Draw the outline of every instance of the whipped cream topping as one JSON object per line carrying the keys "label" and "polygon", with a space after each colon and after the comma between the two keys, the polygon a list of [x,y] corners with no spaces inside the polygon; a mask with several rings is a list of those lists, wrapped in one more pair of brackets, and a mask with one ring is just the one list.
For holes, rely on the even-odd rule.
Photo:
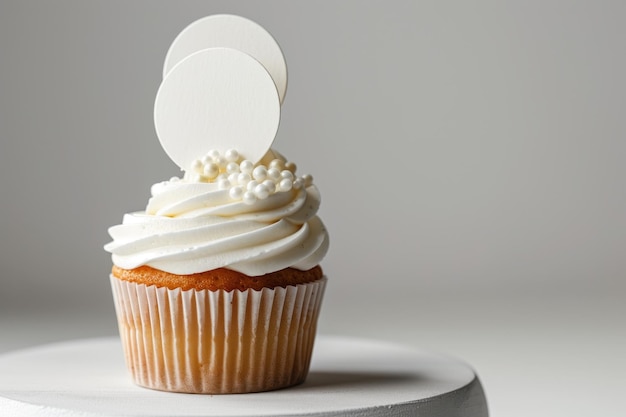
{"label": "whipped cream topping", "polygon": [[[295,166],[273,151],[256,166],[242,159],[236,151],[230,151],[223,157],[213,152],[195,163],[182,179],[176,178],[153,185],[150,199],[145,211],[126,214],[121,224],[108,229],[113,241],[104,247],[111,253],[114,264],[127,270],[145,265],[178,275],[197,273],[223,267],[252,276],[262,275],[289,267],[307,270],[317,265],[325,255],[329,244],[328,235],[322,222],[316,214],[320,204],[320,194],[310,176],[295,176]],[[262,163],[268,159],[272,159],[268,166]]]}

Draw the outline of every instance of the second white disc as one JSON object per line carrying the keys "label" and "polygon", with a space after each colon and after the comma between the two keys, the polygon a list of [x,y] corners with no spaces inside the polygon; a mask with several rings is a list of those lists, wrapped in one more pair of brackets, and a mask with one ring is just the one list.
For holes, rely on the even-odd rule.
{"label": "second white disc", "polygon": [[258,24],[248,19],[235,15],[219,14],[205,17],[190,24],[175,38],[166,55],[163,72],[165,77],[176,64],[194,52],[209,48],[222,47],[236,49],[246,53],[258,60],[270,74],[276,86],[282,104],[287,88],[287,69],[285,60],[280,47],[271,34]]}

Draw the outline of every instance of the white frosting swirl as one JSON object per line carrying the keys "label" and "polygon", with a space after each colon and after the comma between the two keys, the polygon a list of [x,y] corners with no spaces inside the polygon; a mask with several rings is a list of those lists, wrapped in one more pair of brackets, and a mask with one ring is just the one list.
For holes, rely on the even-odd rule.
{"label": "white frosting swirl", "polygon": [[177,179],[156,184],[151,188],[152,196],[145,211],[126,214],[121,225],[112,226],[108,232],[114,240],[105,246],[105,250],[111,252],[114,265],[126,269],[132,269],[144,265],[175,274],[191,274],[223,267],[252,276],[257,276],[291,267],[302,270],[307,270],[317,265],[327,252],[329,241],[325,227],[316,215],[320,202],[320,194],[314,185],[274,193],[251,204],[235,200],[230,196],[228,189],[221,189],[216,182],[197,182]]}

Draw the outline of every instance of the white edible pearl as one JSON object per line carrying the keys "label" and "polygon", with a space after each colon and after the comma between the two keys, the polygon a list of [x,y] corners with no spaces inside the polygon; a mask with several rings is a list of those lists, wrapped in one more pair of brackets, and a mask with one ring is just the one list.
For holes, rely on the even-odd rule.
{"label": "white edible pearl", "polygon": [[269,196],[270,192],[265,184],[259,184],[255,187],[254,192],[254,194],[260,199],[265,199]]}
{"label": "white edible pearl", "polygon": [[254,168],[252,175],[255,180],[262,181],[266,179],[267,177],[267,170],[265,166],[261,165]]}
{"label": "white edible pearl", "polygon": [[285,168],[293,173],[295,173],[297,168],[296,164],[292,162],[286,162],[285,164]]}
{"label": "white edible pearl", "polygon": [[281,177],[281,172],[278,168],[274,167],[271,167],[267,172],[269,178],[275,181],[279,180]]}
{"label": "white edible pearl", "polygon": [[301,177],[304,183],[304,186],[307,187],[311,186],[313,183],[313,176],[309,174],[306,174]]}
{"label": "white edible pearl", "polygon": [[220,179],[218,182],[218,188],[221,190],[227,189],[231,187],[230,181],[227,179]]}
{"label": "white edible pearl", "polygon": [[213,159],[214,163],[215,163],[221,168],[225,167],[227,163],[226,159],[222,156],[218,156],[214,158]]}
{"label": "white edible pearl", "polygon": [[248,183],[251,179],[251,177],[249,173],[245,173],[243,172],[239,174],[238,173],[237,181],[239,184],[244,185]]}
{"label": "white edible pearl", "polygon": [[246,191],[243,195],[243,201],[244,203],[249,205],[253,204],[257,201],[257,197],[256,196],[253,192],[249,191]]}
{"label": "white edible pearl", "polygon": [[298,190],[304,186],[304,180],[301,178],[297,178],[293,183],[293,188],[297,190]]}
{"label": "white edible pearl", "polygon": [[247,183],[246,188],[249,191],[254,191],[255,187],[260,184],[255,180],[252,180]]}
{"label": "white edible pearl", "polygon": [[180,178],[175,176],[170,178],[170,182],[179,182],[180,180]]}
{"label": "white edible pearl", "polygon": [[285,179],[288,179],[292,181],[294,180],[294,176],[292,172],[288,170],[283,170],[281,173],[281,177]]}
{"label": "white edible pearl", "polygon": [[269,168],[274,168],[280,171],[282,171],[284,168],[284,161],[283,161],[279,159],[275,159],[270,162]]}
{"label": "white edible pearl", "polygon": [[235,173],[231,173],[233,174],[228,175],[228,179],[230,183],[234,185],[234,184],[238,184],[238,175],[240,174]]}
{"label": "white edible pearl", "polygon": [[236,187],[232,187],[229,192],[230,197],[235,200],[240,200],[242,197],[244,193],[244,191],[243,187],[239,186],[234,186]]}
{"label": "white edible pearl", "polygon": [[211,149],[207,154],[210,158],[214,159],[220,156],[220,154],[218,150],[214,149]]}
{"label": "white edible pearl", "polygon": [[265,185],[268,190],[269,193],[272,194],[276,192],[276,186],[275,182],[269,179],[262,182],[264,183],[261,184]]}
{"label": "white edible pearl", "polygon": [[293,184],[291,179],[287,178],[284,178],[280,181],[279,186],[279,190],[282,191],[288,191],[292,189]]}
{"label": "white edible pearl", "polygon": [[203,171],[203,163],[199,160],[197,159],[192,162],[192,166],[191,167],[192,171],[199,173],[202,173]]}
{"label": "white edible pearl", "polygon": [[226,160],[230,162],[236,162],[239,158],[239,154],[237,150],[234,149],[230,149],[226,151],[225,156]]}
{"label": "white edible pearl", "polygon": [[209,163],[204,165],[203,170],[204,175],[211,179],[216,177],[219,173],[219,168],[217,164],[213,163]]}
{"label": "white edible pearl", "polygon": [[227,163],[226,169],[227,173],[231,174],[234,173],[239,173],[239,165],[235,162],[232,161]]}
{"label": "white edible pearl", "polygon": [[240,170],[242,173],[251,174],[254,168],[254,164],[250,161],[249,160],[245,160],[241,162],[240,166]]}
{"label": "white edible pearl", "polygon": [[207,155],[205,155],[201,160],[201,162],[205,165],[209,163],[213,162],[213,158],[211,156]]}

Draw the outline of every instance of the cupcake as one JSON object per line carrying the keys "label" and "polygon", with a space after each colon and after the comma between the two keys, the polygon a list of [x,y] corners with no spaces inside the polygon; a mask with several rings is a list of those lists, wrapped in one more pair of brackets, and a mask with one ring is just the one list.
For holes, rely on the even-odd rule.
{"label": "cupcake", "polygon": [[[311,359],[319,311],[327,279],[319,265],[328,248],[328,234],[317,214],[321,196],[310,175],[299,175],[294,164],[271,148],[263,149],[259,142],[271,145],[278,123],[275,114],[280,112],[280,98],[270,74],[260,62],[240,50],[201,50],[186,58],[166,76],[157,95],[155,122],[159,138],[168,155],[185,171],[183,175],[154,185],[145,210],[124,215],[122,223],[108,229],[112,240],[104,249],[112,254],[113,267],[110,277],[121,339],[128,368],[135,383],[143,387],[174,392],[221,394],[259,392],[288,387],[305,381]],[[232,91],[221,91],[224,76],[233,78],[237,87]],[[213,121],[188,127],[195,112]],[[214,101],[233,110],[227,113],[212,114]],[[238,94],[249,94],[253,99],[234,98],[230,107],[224,103]],[[257,131],[258,135],[243,135],[237,130],[247,123],[247,132]],[[219,135],[210,129],[219,124]]]}

